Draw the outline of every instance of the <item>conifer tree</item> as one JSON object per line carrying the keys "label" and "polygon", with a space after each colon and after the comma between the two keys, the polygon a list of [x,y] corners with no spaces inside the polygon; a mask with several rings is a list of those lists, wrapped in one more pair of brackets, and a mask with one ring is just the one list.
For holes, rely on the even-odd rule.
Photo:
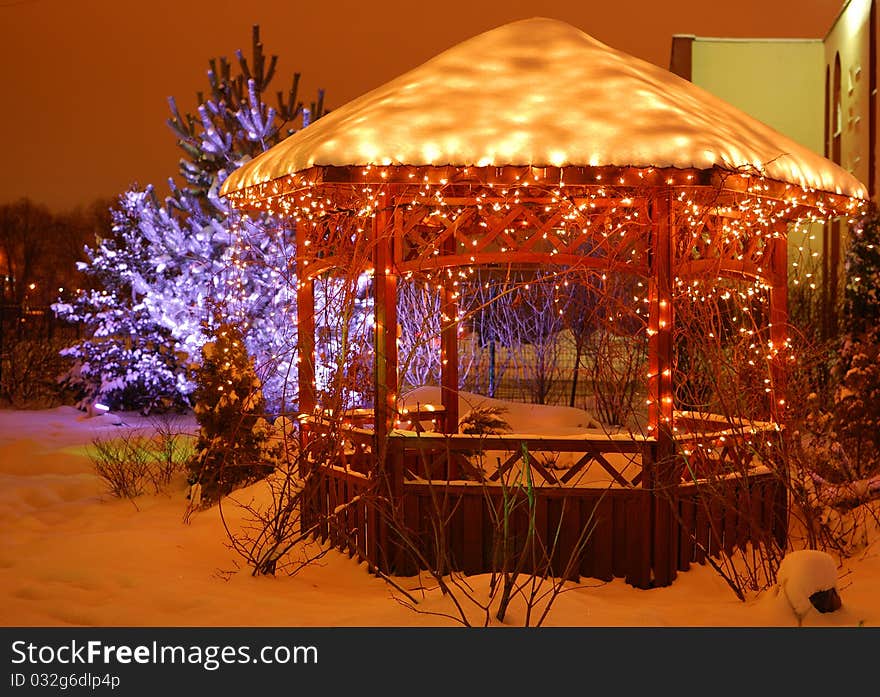
{"label": "conifer tree", "polygon": [[158,286],[164,269],[154,262],[149,239],[141,233],[140,222],[144,209],[158,205],[150,187],[143,191],[130,191],[120,196],[117,207],[111,211],[111,232],[94,247],[86,249],[88,262],[79,263],[79,268],[88,273],[97,288],[83,291],[73,303],[56,303],[53,307],[58,316],[82,322],[92,329],[91,338],[61,352],[76,360],[75,368],[65,379],[67,385],[81,392],[85,403],[99,402],[147,412],[183,406],[188,389],[183,379],[182,362],[187,355],[176,350],[171,330],[157,323],[145,301],[147,289]]}
{"label": "conifer tree", "polygon": [[843,330],[851,334],[861,334],[877,328],[880,323],[880,214],[874,213],[866,216],[853,230],[845,259],[846,278],[845,283],[843,311]]}
{"label": "conifer tree", "polygon": [[265,417],[265,404],[260,381],[254,369],[253,359],[248,355],[241,332],[235,324],[221,320],[213,331],[206,329],[211,338],[201,347],[201,361],[195,369],[195,412],[200,431],[194,454],[188,465],[191,483],[200,483],[203,500],[214,501],[236,488],[258,480],[272,472],[281,454],[280,444],[272,440],[272,429]]}
{"label": "conifer tree", "polygon": [[850,454],[854,476],[861,477],[880,468],[880,216],[875,212],[865,217],[854,229],[845,260],[846,273],[842,321],[844,331],[841,337],[833,372],[837,385],[834,400],[834,431]]}
{"label": "conifer tree", "polygon": [[322,90],[308,109],[297,98],[300,75],[295,73],[287,93],[277,92],[278,108],[269,107],[263,100],[275,74],[277,56],[266,57],[255,25],[251,60],[237,50],[235,64],[224,58],[209,60],[208,94],[199,93],[196,113],[182,113],[172,97],[169,123],[185,156],[180,161],[181,186],[170,179],[170,195],[161,202],[151,187],[129,190],[119,197],[111,233],[88,249],[83,271],[102,283],[99,292],[84,292],[73,301],[53,306],[62,318],[85,323],[92,335],[65,352],[77,361],[69,380],[82,384],[88,401],[100,400],[116,408],[145,410],[177,404],[191,404],[194,386],[186,369],[206,339],[202,330],[210,300],[223,305],[243,330],[245,345],[254,358],[272,408],[282,410],[293,400],[289,384],[296,329],[294,298],[296,283],[289,271],[293,235],[287,224],[264,215],[250,218],[232,209],[217,193],[231,171],[324,113]]}

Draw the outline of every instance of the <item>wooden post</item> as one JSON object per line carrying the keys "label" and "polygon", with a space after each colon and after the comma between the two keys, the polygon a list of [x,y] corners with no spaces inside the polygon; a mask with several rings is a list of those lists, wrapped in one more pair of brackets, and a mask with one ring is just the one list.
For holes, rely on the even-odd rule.
{"label": "wooden post", "polygon": [[299,400],[298,408],[301,413],[311,415],[316,405],[315,360],[314,281],[308,277],[308,259],[305,252],[309,248],[305,243],[308,237],[305,223],[296,225],[296,235],[297,249],[296,253],[297,281],[297,311],[298,357],[297,367]]}
{"label": "wooden post", "polygon": [[[772,343],[770,410],[771,420],[784,425],[786,412],[786,375],[787,371],[786,362],[788,334],[788,263],[787,256],[788,246],[786,229],[783,225],[778,230],[779,235],[772,238],[770,242],[771,276],[771,288],[769,301],[770,327],[770,339]],[[780,471],[776,472],[778,479],[776,484],[778,488],[776,501],[773,530],[778,544],[784,550],[788,532],[788,494],[790,490],[789,473],[786,465],[787,457],[779,457]],[[779,435],[783,454],[788,450],[787,433],[784,429]]]}
{"label": "wooden post", "polygon": [[405,561],[405,543],[399,536],[407,534],[404,527],[403,449],[389,439],[395,425],[399,387],[398,383],[397,318],[397,277],[395,259],[395,247],[400,244],[400,215],[394,211],[393,188],[388,191],[384,208],[377,210],[373,218],[372,233],[374,274],[373,281],[375,326],[374,333],[374,450],[382,492],[388,497],[379,534],[380,557],[384,560],[384,572],[396,573],[403,569]]}
{"label": "wooden post", "polygon": [[650,277],[649,282],[649,318],[648,323],[649,345],[649,367],[648,386],[649,400],[649,433],[657,439],[659,451],[657,460],[661,460],[672,451],[673,411],[672,361],[673,357],[673,325],[674,319],[672,301],[673,245],[670,227],[671,210],[668,195],[654,203],[652,213],[651,247],[649,254]]}
{"label": "wooden post", "polygon": [[[315,357],[314,281],[308,277],[308,260],[306,256],[308,231],[304,222],[296,226],[297,324],[297,342],[298,411],[306,417],[314,414],[316,404]],[[307,477],[309,468],[308,457],[300,457],[299,462],[299,475],[308,483],[308,492],[304,499],[301,526],[303,533],[323,515],[317,504],[319,493],[317,487],[322,487],[323,477],[316,481]],[[309,442],[309,424],[307,418],[299,420],[299,444],[301,453],[305,453]]]}
{"label": "wooden post", "polygon": [[653,555],[654,584],[660,586],[669,585],[676,577],[677,557],[677,522],[672,509],[677,500],[675,489],[677,472],[673,439],[674,415],[672,371],[673,365],[673,338],[674,316],[672,301],[674,250],[671,193],[660,195],[652,204],[651,229],[649,300],[649,428],[657,443],[652,471],[645,473],[644,486],[653,489]]}
{"label": "wooden post", "polygon": [[393,246],[395,234],[394,218],[388,209],[381,209],[374,214],[373,223],[374,301],[375,333],[374,371],[375,405],[374,410],[375,430],[379,452],[384,452],[384,442],[393,429],[397,409],[398,387],[397,320],[397,276],[395,272],[393,257]]}
{"label": "wooden post", "polygon": [[[444,275],[441,305],[441,401],[444,408],[444,433],[457,433],[459,417],[458,398],[459,379],[458,362],[458,302],[452,278],[447,270]],[[450,235],[444,243],[443,254],[455,254],[455,235]]]}

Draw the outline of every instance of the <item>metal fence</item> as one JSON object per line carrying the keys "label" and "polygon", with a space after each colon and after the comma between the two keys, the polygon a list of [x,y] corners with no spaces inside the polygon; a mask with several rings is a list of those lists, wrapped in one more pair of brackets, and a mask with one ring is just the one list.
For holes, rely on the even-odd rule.
{"label": "metal fence", "polygon": [[[460,388],[465,391],[514,402],[569,406],[587,410],[604,422],[621,425],[633,419],[640,420],[644,415],[646,353],[636,338],[605,335],[598,344],[594,341],[579,351],[570,333],[562,330],[546,340],[541,346],[524,343],[508,346],[493,342],[483,342],[473,333],[460,335],[458,348]],[[417,384],[404,377],[404,386],[408,388],[437,383],[437,375]]]}
{"label": "metal fence", "polygon": [[81,325],[68,322],[57,317],[50,306],[38,306],[7,304],[0,304],[0,352],[10,345],[22,340],[69,340],[73,342],[79,340],[83,334]]}

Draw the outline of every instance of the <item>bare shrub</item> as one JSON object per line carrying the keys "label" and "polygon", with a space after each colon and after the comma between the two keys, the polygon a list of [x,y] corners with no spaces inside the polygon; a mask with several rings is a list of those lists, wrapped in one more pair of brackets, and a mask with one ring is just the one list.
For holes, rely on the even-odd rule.
{"label": "bare shrub", "polygon": [[111,494],[120,498],[133,499],[145,493],[147,486],[152,480],[150,469],[149,440],[143,436],[127,433],[119,437],[108,439],[94,438],[89,453],[97,474],[106,484]]}
{"label": "bare shrub", "polygon": [[161,493],[171,484],[176,475],[185,472],[187,460],[192,451],[193,436],[180,428],[178,422],[172,417],[165,417],[153,421],[155,432],[149,435],[133,431],[125,431],[111,438],[95,438],[88,449],[88,453],[97,474],[104,482],[112,495],[121,498],[133,499],[148,492]]}
{"label": "bare shrub", "polygon": [[877,500],[880,496],[880,476],[861,449],[839,435],[835,428],[835,418],[825,407],[816,393],[812,393],[803,400],[804,407],[795,411],[799,416],[792,424],[790,456],[792,512],[797,524],[796,532],[809,548],[832,550],[844,557],[849,557],[866,548],[871,531],[880,523]]}
{"label": "bare shrub", "polygon": [[59,382],[59,378],[69,367],[70,361],[59,354],[66,342],[59,339],[33,338],[20,338],[7,342],[0,357],[0,397],[6,400],[15,408],[45,408],[57,406],[68,401],[69,393]]}
{"label": "bare shrub", "polygon": [[440,365],[439,350],[441,294],[438,290],[427,284],[417,284],[413,282],[405,282],[400,285],[398,301],[398,320],[401,326],[400,345],[400,371],[405,383],[414,387],[429,384],[438,384],[440,379]]}
{"label": "bare shrub", "polygon": [[[524,605],[524,626],[532,626],[535,613],[534,627],[543,624],[555,600],[563,590],[565,581],[577,575],[578,561],[595,527],[593,518],[583,527],[570,555],[562,561],[563,569],[553,569],[553,560],[556,555],[560,531],[565,519],[565,510],[560,518],[559,529],[548,531],[547,539],[543,539],[536,533],[536,497],[531,455],[523,443],[523,466],[516,471],[500,477],[503,492],[502,505],[493,519],[495,568],[493,569],[490,587],[492,596],[497,595],[496,620],[504,622],[512,601],[518,597]],[[528,522],[525,536],[514,534],[515,518],[524,514]]]}
{"label": "bare shrub", "polygon": [[[491,564],[486,585],[460,570],[460,560],[451,558],[449,534],[451,520],[457,505],[454,495],[450,495],[442,472],[437,472],[437,463],[423,458],[421,477],[428,482],[431,502],[417,531],[404,526],[391,509],[379,507],[388,516],[387,521],[417,572],[417,586],[408,590],[387,575],[379,573],[392,587],[395,600],[418,613],[439,614],[464,626],[489,625],[494,621],[509,624],[515,622],[527,626],[540,626],[544,624],[555,602],[562,593],[578,586],[580,559],[595,527],[593,516],[581,528],[573,546],[567,550],[561,548],[561,530],[567,515],[575,515],[564,499],[558,526],[539,533],[536,477],[542,468],[525,446],[518,465],[502,471],[494,482],[483,476],[479,485],[488,522]],[[437,590],[452,604],[452,611],[441,612],[423,609],[423,601]],[[481,463],[476,469],[487,475],[492,471],[486,467],[487,453],[484,449],[460,451]]]}
{"label": "bare shrub", "polygon": [[150,445],[151,459],[150,474],[154,488],[158,492],[171,483],[174,476],[186,470],[186,463],[193,453],[195,434],[185,427],[182,416],[171,413],[165,413],[152,416],[150,421],[154,431]]}
{"label": "bare shrub", "polygon": [[235,507],[240,522],[234,525],[228,520],[224,508],[224,498],[220,502],[219,509],[226,527],[230,546],[243,560],[250,569],[253,576],[284,574],[293,575],[303,567],[323,556],[328,550],[310,542],[315,529],[303,527],[301,513],[304,494],[304,481],[299,475],[300,464],[298,450],[291,439],[287,444],[282,462],[271,475],[251,489],[236,491],[227,498]]}
{"label": "bare shrub", "polygon": [[595,331],[585,345],[584,352],[592,361],[590,372],[597,416],[605,425],[622,426],[631,422],[635,412],[635,404],[642,382],[641,378],[647,358],[647,343],[643,336],[620,336],[608,331]]}
{"label": "bare shrub", "polygon": [[864,549],[871,533],[878,525],[878,498],[880,494],[880,459],[873,441],[876,437],[876,400],[871,389],[876,390],[876,362],[851,361],[851,357],[876,353],[876,341],[861,342],[845,340],[843,346],[819,336],[815,330],[820,300],[815,293],[799,292],[795,306],[797,362],[788,385],[788,410],[790,489],[792,506],[793,544],[801,544],[813,549],[829,550],[848,558]]}
{"label": "bare shrub", "polygon": [[545,278],[540,274],[518,274],[511,274],[498,284],[498,289],[486,310],[485,323],[500,345],[506,348],[510,365],[507,369],[519,378],[520,396],[536,404],[546,404],[557,386],[561,377],[559,335],[563,328],[561,302],[567,297],[559,292],[552,276]]}

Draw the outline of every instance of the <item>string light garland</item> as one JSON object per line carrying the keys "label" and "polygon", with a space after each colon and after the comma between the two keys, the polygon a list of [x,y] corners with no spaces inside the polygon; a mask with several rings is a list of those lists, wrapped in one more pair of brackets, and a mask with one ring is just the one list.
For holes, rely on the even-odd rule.
{"label": "string light garland", "polygon": [[[353,264],[368,280],[375,275],[368,232],[378,211],[386,211],[394,223],[383,234],[394,236],[394,264],[382,270],[429,289],[449,289],[451,301],[462,301],[462,290],[477,283],[481,269],[537,268],[534,283],[553,283],[558,292],[572,281],[600,287],[611,273],[635,278],[632,308],[615,310],[617,320],[629,312],[641,318],[646,336],[673,328],[673,315],[686,306],[718,309],[738,303],[738,311],[726,317],[746,344],[745,366],[768,365],[761,383],[767,395],[774,393],[772,366],[794,360],[792,344],[779,325],[770,338],[770,295],[781,282],[773,250],[786,243],[790,228],[797,233],[841,215],[853,221],[863,210],[865,201],[766,179],[757,171],[690,170],[649,168],[578,167],[419,167],[366,165],[361,167],[321,167],[227,194],[235,207],[285,219],[305,229],[304,242],[297,251],[298,284],[324,278]],[[661,301],[656,327],[651,324],[651,255],[652,205],[661,196],[668,196],[673,234],[671,298]],[[440,313],[441,326],[456,325],[460,334],[468,311],[458,306],[454,315]],[[672,387],[659,396],[664,404],[672,406]],[[718,338],[720,327],[705,338]],[[784,406],[784,397],[778,397],[776,407]]]}

